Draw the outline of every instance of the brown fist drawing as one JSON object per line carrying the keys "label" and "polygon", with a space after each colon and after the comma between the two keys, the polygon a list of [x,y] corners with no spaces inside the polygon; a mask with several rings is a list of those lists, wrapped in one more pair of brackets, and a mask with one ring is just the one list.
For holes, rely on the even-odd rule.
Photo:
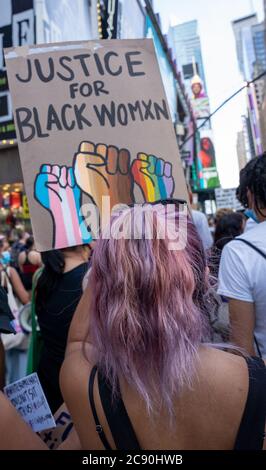
{"label": "brown fist drawing", "polygon": [[83,192],[90,196],[101,212],[102,202],[102,196],[110,196],[111,207],[119,203],[130,204],[133,200],[133,186],[134,182],[130,172],[130,155],[128,150],[124,149],[119,149],[113,145],[108,146],[104,144],[95,144],[85,141],[80,144],[78,153],[74,156],[74,172],[77,184]]}

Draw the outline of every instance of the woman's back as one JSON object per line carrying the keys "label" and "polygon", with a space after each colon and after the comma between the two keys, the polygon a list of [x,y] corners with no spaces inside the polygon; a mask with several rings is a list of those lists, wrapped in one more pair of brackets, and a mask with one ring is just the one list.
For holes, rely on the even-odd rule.
{"label": "woman's back", "polygon": [[[247,364],[244,358],[217,350],[212,348],[202,347],[199,353],[199,361],[197,369],[198,378],[194,380],[191,389],[186,388],[174,401],[175,416],[172,429],[169,423],[169,416],[167,410],[161,409],[157,417],[148,415],[146,406],[142,398],[138,394],[123,378],[119,380],[123,400],[141,449],[173,450],[180,449],[184,450],[189,449],[229,450],[234,449],[247,401],[249,386],[249,376]],[[93,366],[86,362],[81,352],[73,352],[70,358],[65,361],[61,374],[61,384],[64,397],[72,414],[82,445],[82,449],[103,449],[104,447],[96,431],[96,426],[89,400],[88,389],[89,377]],[[96,411],[101,425],[108,441],[114,450],[116,447],[105,416],[99,395],[98,380],[94,382],[94,396]],[[260,384],[264,395],[266,384],[266,370],[263,371],[264,381]],[[266,412],[266,397],[261,411],[262,422]],[[124,433],[123,424],[117,421],[116,426],[120,428],[122,438]],[[250,424],[256,416],[251,408],[249,414]],[[250,436],[256,434],[256,427],[249,429]],[[262,433],[257,435],[258,442],[262,442]]]}
{"label": "woman's back", "polygon": [[[266,412],[266,383],[264,362],[256,363],[250,374],[245,359],[203,345],[210,331],[209,316],[212,303],[205,252],[190,218],[185,219],[180,227],[179,213],[160,204],[154,208],[140,206],[124,210],[112,218],[111,225],[97,242],[87,288],[76,312],[70,329],[67,352],[62,374],[62,389],[65,401],[72,416],[84,449],[102,449],[101,437],[106,448],[114,448],[113,435],[118,448],[167,449],[210,449],[261,448]],[[185,242],[175,228],[184,229]],[[132,445],[122,440],[131,434]],[[98,369],[98,379],[93,379],[96,365]],[[123,400],[119,400],[118,378]],[[131,232],[134,225],[134,238]],[[129,416],[129,422],[124,404]]]}

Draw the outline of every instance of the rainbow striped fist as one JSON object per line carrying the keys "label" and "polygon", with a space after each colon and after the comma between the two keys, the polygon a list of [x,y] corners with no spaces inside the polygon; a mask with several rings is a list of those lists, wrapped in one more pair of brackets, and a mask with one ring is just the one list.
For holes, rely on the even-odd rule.
{"label": "rainbow striped fist", "polygon": [[139,153],[136,160],[133,161],[131,169],[135,182],[140,188],[145,202],[151,202],[172,197],[174,190],[175,183],[172,174],[172,164],[164,161],[164,160],[153,155],[148,155],[144,153]]}

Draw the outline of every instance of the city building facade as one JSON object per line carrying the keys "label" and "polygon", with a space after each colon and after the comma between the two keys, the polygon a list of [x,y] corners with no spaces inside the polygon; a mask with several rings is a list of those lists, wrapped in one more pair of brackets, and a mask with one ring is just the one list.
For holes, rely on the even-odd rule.
{"label": "city building facade", "polygon": [[266,70],[265,23],[263,22],[259,23],[255,13],[233,21],[232,25],[235,37],[238,63],[240,72],[244,80],[248,83],[246,96],[247,100],[247,124],[249,139],[248,147],[246,151],[251,154],[251,158],[262,153],[263,149],[263,113],[262,109],[264,100],[265,90],[265,78],[263,75]]}
{"label": "city building facade", "polygon": [[196,128],[201,128],[194,136],[194,148],[193,163],[191,167],[190,183],[193,190],[198,193],[198,200],[204,210],[212,205],[206,201],[211,201],[215,198],[214,189],[220,185],[216,164],[215,147],[213,134],[210,117],[210,105],[208,95],[202,55],[201,41],[198,31],[198,24],[196,20],[187,22],[170,27],[168,35],[171,46],[182,78],[185,84],[186,92],[190,98],[194,116],[196,123]]}

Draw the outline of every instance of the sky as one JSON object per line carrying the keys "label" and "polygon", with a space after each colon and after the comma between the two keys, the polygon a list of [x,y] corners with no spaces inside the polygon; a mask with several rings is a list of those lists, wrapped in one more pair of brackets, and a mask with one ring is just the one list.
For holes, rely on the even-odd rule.
{"label": "sky", "polygon": [[[166,33],[170,24],[178,24],[195,19],[198,19],[198,30],[201,40],[202,54],[208,93],[210,101],[211,112],[217,107],[229,96],[243,85],[243,79],[239,73],[234,36],[231,23],[234,20],[255,12],[259,15],[257,20],[262,21],[264,16],[263,9],[263,0],[157,0],[153,0],[154,12],[159,12],[161,17],[163,32]],[[238,186],[239,172],[236,147],[237,137],[237,132],[242,130],[241,115],[245,114],[246,105],[245,90],[243,92],[222,108],[212,119],[212,124],[218,169],[222,188],[232,188]]]}

